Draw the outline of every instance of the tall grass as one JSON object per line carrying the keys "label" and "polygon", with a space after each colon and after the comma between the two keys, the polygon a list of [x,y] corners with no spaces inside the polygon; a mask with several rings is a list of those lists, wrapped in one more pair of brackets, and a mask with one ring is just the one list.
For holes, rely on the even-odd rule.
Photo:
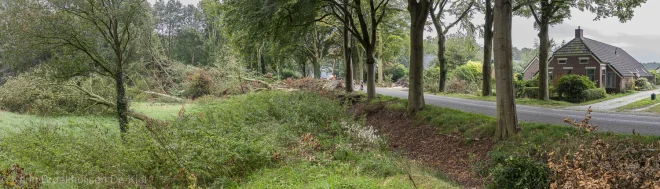
{"label": "tall grass", "polygon": [[[138,121],[131,122],[131,130],[121,137],[113,121],[103,120],[70,119],[64,122],[26,121],[11,126],[21,129],[7,130],[0,137],[0,167],[6,168],[13,164],[18,164],[44,179],[45,188],[106,188],[147,187],[161,188],[180,187],[194,187],[301,188],[351,187],[356,188],[412,188],[411,176],[419,186],[433,186],[454,187],[434,176],[433,172],[425,170],[388,150],[383,140],[372,140],[373,132],[364,127],[364,122],[355,122],[346,115],[346,109],[336,102],[311,93],[265,92],[232,97],[231,99],[202,104],[186,110],[184,116],[174,119],[180,106],[138,104],[135,108],[144,113],[172,121],[170,125],[149,131]],[[23,115],[9,114],[20,120]]]}

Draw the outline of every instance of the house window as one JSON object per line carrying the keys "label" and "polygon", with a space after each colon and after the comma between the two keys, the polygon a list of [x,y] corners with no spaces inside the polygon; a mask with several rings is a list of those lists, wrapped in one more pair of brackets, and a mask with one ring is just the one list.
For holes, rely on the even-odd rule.
{"label": "house window", "polygon": [[589,62],[589,57],[580,57],[579,59],[579,63],[582,64],[588,64]]}
{"label": "house window", "polygon": [[566,64],[567,62],[567,58],[558,58],[558,64]]}
{"label": "house window", "polygon": [[564,67],[563,69],[563,73],[566,75],[572,74],[572,71],[573,67]]}
{"label": "house window", "polygon": [[550,81],[553,81],[553,70],[554,69],[550,68],[548,70],[548,77]]}
{"label": "house window", "polygon": [[609,72],[608,74],[607,72],[607,88],[615,88],[616,86],[616,77],[614,73],[613,72]]}
{"label": "house window", "polygon": [[588,68],[586,69],[587,73],[588,78],[589,76],[590,81],[595,82],[596,80],[595,81],[596,75],[595,68]]}

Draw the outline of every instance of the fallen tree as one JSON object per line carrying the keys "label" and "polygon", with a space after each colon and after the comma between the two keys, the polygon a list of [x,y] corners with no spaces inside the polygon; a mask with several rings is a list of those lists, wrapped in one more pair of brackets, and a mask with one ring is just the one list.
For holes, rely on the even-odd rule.
{"label": "fallen tree", "polygon": [[[163,121],[158,119],[152,118],[144,114],[139,113],[129,109],[128,112],[128,116],[145,122],[147,123],[146,125],[148,129],[152,130],[152,125],[161,126],[165,126],[169,125],[169,122]],[[80,86],[76,85],[67,85],[77,89],[83,93],[88,96],[88,99],[96,104],[105,106],[109,108],[116,108],[116,104],[110,101],[109,101],[102,97],[87,90]]]}

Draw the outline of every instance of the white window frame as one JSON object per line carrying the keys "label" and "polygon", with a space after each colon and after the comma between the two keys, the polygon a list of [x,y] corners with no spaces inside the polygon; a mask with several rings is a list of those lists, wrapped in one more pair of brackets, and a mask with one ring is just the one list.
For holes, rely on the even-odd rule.
{"label": "white window frame", "polygon": [[[557,61],[558,59],[558,64],[567,64],[567,58],[558,58]],[[561,61],[564,61],[564,63],[561,63]]]}
{"label": "white window frame", "polygon": [[553,76],[554,72],[553,71],[553,67],[548,67],[548,79],[551,81],[553,81]]}
{"label": "white window frame", "polygon": [[[579,60],[579,64],[589,64],[589,59],[591,58],[587,57],[580,57]],[[584,63],[582,63],[582,60],[586,60],[586,62]]]}

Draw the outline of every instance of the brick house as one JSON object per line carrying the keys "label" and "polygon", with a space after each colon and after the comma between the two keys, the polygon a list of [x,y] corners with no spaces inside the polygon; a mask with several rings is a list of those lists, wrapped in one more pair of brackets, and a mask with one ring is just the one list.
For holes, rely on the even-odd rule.
{"label": "brick house", "polygon": [[524,80],[530,80],[538,73],[539,69],[539,60],[538,56],[536,56],[529,62],[523,71],[523,76]]}
{"label": "brick house", "polygon": [[654,75],[644,68],[643,65],[624,50],[614,46],[584,37],[582,28],[575,29],[575,38],[555,51],[548,63],[549,78],[555,87],[559,79],[563,76],[569,74],[587,75],[599,88],[605,88],[608,93],[615,92],[620,92],[631,89],[632,85],[636,79],[642,77],[646,78],[650,81],[655,81]]}

